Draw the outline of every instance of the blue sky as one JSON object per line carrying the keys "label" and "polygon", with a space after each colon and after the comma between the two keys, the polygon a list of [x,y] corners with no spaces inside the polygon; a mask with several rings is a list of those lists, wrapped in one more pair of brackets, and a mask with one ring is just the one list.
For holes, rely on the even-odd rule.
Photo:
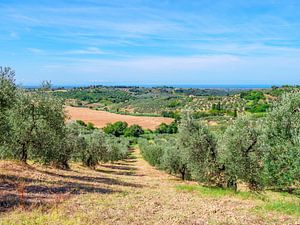
{"label": "blue sky", "polygon": [[17,74],[17,82],[25,85],[38,84],[43,80],[51,80],[55,85],[100,83],[107,84],[293,84],[300,83],[300,0],[177,0],[102,0],[44,0],[34,1],[0,0],[0,65],[13,67]]}

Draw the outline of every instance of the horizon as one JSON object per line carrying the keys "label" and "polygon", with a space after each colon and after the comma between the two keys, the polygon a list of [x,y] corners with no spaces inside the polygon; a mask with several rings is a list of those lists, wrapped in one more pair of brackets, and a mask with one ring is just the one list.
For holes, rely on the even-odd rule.
{"label": "horizon", "polygon": [[[154,88],[158,88],[162,87],[175,88],[190,89],[188,88],[195,89],[269,89],[273,87],[273,86],[277,87],[290,86],[300,86],[296,84],[292,85],[288,84],[147,84],[115,83],[104,83],[82,84],[52,84],[51,82],[52,88],[56,89],[65,88],[67,89],[78,88],[82,87],[85,88],[96,86],[105,87],[133,87]],[[42,86],[42,84],[31,84],[33,85],[28,84],[28,85],[19,84],[17,85],[23,88],[38,88]]]}
{"label": "horizon", "polygon": [[0,58],[2,66],[10,66],[15,70],[17,83],[25,85],[38,85],[44,80],[51,80],[56,86],[106,83],[154,85],[187,85],[264,85],[300,84],[300,11],[300,2],[296,0],[279,1],[267,0],[262,2],[258,0],[250,1],[231,0],[214,2],[206,0],[185,2],[181,0],[153,2],[145,0],[130,0],[125,3],[119,0],[107,1],[82,0],[70,1],[66,0],[58,1],[43,0],[38,2],[31,0],[24,2],[13,0],[8,2],[0,0]]}

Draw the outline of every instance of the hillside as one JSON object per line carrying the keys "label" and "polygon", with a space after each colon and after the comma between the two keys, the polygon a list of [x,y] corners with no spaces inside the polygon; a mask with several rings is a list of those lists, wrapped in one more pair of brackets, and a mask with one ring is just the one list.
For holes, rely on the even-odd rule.
{"label": "hillside", "polygon": [[[288,194],[284,195],[273,192],[267,192],[261,195],[257,195],[246,192],[235,193],[219,189],[200,188],[192,182],[184,182],[177,178],[155,169],[142,159],[138,149],[135,149],[131,158],[112,164],[102,164],[94,170],[75,164],[71,164],[71,170],[66,171],[36,165],[26,166],[17,163],[5,161],[0,161],[1,181],[1,209],[0,224],[298,224],[300,220],[299,203],[297,197]],[[282,209],[276,208],[276,204],[282,204]]]}

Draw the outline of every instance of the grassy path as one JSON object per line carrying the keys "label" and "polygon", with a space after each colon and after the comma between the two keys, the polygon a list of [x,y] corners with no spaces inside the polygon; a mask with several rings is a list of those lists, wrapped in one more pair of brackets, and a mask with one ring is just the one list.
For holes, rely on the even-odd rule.
{"label": "grassy path", "polygon": [[[133,152],[133,158],[113,164],[100,165],[95,171],[82,167],[76,164],[72,165],[72,170],[64,171],[34,166],[27,169],[19,169],[18,175],[32,180],[25,183],[25,200],[29,203],[33,201],[40,202],[49,202],[49,204],[30,204],[26,207],[9,208],[7,212],[0,213],[0,224],[295,224],[300,223],[299,217],[285,215],[280,213],[255,210],[256,206],[260,204],[261,200],[249,197],[241,196],[224,195],[217,192],[212,195],[193,191],[194,184],[184,182],[152,167],[142,159],[138,149]],[[3,185],[9,185],[9,178],[14,176],[19,167],[10,170],[10,164],[1,163],[0,170],[2,177],[2,194],[13,195],[13,187],[11,193],[4,193]],[[0,192],[0,201],[4,199]],[[3,178],[5,172],[7,178]]]}

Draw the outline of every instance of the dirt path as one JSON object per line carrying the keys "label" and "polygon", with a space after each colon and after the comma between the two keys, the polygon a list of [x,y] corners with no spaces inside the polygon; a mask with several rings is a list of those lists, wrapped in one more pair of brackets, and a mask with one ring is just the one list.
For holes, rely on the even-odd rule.
{"label": "dirt path", "polygon": [[[152,167],[142,159],[138,149],[133,152],[133,158],[113,164],[106,164],[98,167],[95,171],[82,167],[77,164],[72,165],[72,171],[56,171],[50,168],[43,169],[35,168],[28,172],[20,170],[14,166],[14,170],[9,170],[9,166],[4,165],[6,175],[17,169],[19,175],[30,177],[31,181],[27,184],[28,188],[27,194],[28,199],[41,198],[44,202],[47,198],[56,200],[61,198],[62,202],[48,210],[38,207],[27,210],[17,208],[3,215],[3,221],[0,216],[0,224],[152,224],[258,224],[297,224],[297,218],[274,213],[260,213],[253,210],[256,203],[253,199],[248,200],[236,198],[231,196],[225,197],[204,197],[195,192],[182,191],[177,189],[177,185],[191,185]],[[37,183],[38,177],[51,186],[44,186],[44,183]],[[47,195],[40,195],[46,191],[48,193],[55,193],[51,198]],[[59,194],[54,192],[60,190]],[[65,201],[64,196],[67,196]]]}
{"label": "dirt path", "polygon": [[93,218],[92,223],[99,223],[100,220],[105,224],[206,224],[289,224],[293,224],[295,220],[290,221],[285,217],[275,216],[271,214],[262,217],[252,211],[254,204],[252,200],[243,200],[230,197],[216,198],[202,197],[195,193],[176,190],[177,185],[189,184],[178,179],[154,168],[142,159],[138,149],[133,154],[135,159],[127,160],[122,162],[117,165],[110,165],[102,166],[102,171],[111,178],[117,179],[123,182],[132,184],[127,186],[118,186],[118,190],[123,191],[118,194],[103,196],[101,200],[98,198],[93,201],[93,207],[91,207],[91,199],[87,198],[86,202],[82,201],[82,197],[77,199],[76,204],[79,210],[86,210],[90,215],[89,220]]}

